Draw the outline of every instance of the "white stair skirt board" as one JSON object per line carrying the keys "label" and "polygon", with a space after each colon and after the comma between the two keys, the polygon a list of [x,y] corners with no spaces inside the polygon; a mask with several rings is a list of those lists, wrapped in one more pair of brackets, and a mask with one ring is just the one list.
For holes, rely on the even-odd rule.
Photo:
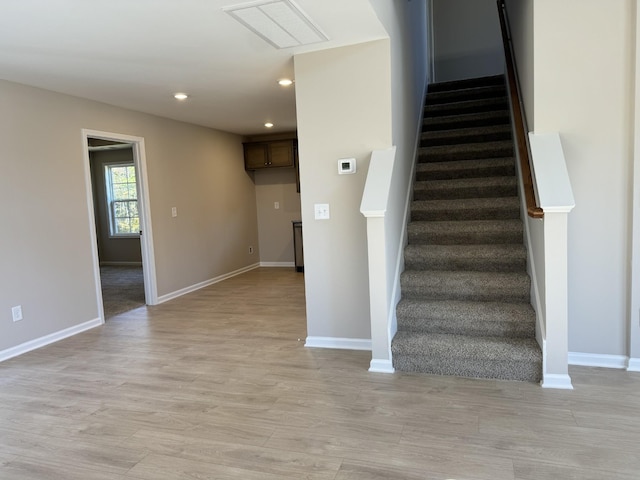
{"label": "white stair skirt board", "polygon": [[572,390],[573,388],[570,376],[565,374],[545,374],[541,383],[541,388],[561,389]]}
{"label": "white stair skirt board", "polygon": [[0,352],[0,362],[23,354],[37,349],[75,335],[99,326],[103,324],[100,318],[98,318],[68,328],[60,331],[49,334],[44,336],[1,351]]}
{"label": "white stair skirt board", "polygon": [[369,339],[354,339],[348,338],[326,337],[322,337],[308,336],[305,343],[305,347],[316,348],[338,349],[357,350],[366,350],[370,351],[372,347],[371,340]]}
{"label": "white stair skirt board", "polygon": [[160,304],[198,290],[230,278],[260,267],[260,263],[256,263],[229,273],[225,274],[219,276],[199,283],[179,290],[162,296],[158,298],[158,304]]}
{"label": "white stair skirt board", "polygon": [[291,267],[295,267],[295,263],[293,262],[260,262],[260,267],[284,267],[282,268]]}
{"label": "white stair skirt board", "polygon": [[640,358],[631,358],[628,360],[627,371],[632,372],[640,372]]}
{"label": "white stair skirt board", "polygon": [[623,369],[627,368],[627,363],[628,357],[621,355],[592,354],[588,353],[569,352],[568,357],[568,362],[570,365],[581,366],[597,367],[619,369]]}
{"label": "white stair skirt board", "polygon": [[372,359],[370,363],[370,367],[368,371],[375,373],[394,373],[395,371],[391,360],[380,360]]}

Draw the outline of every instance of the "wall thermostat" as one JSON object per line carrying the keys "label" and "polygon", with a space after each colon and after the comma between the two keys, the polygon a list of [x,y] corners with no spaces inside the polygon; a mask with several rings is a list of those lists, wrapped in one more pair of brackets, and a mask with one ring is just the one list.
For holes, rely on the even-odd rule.
{"label": "wall thermostat", "polygon": [[356,158],[344,158],[338,160],[338,174],[352,174],[356,172]]}

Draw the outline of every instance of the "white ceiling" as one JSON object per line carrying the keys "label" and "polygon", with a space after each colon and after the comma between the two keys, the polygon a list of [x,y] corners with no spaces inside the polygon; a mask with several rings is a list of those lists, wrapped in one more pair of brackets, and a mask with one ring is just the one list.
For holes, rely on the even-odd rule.
{"label": "white ceiling", "polygon": [[[246,0],[2,0],[0,15],[0,78],[153,114],[241,134],[265,133],[264,123],[271,120],[275,125],[271,132],[295,130],[295,88],[284,89],[276,83],[279,78],[293,76],[293,54],[357,43],[386,37],[386,33],[368,0],[294,0],[297,5],[329,36],[330,42],[278,50],[222,11],[222,7],[250,2]],[[183,102],[176,101],[172,94],[179,91],[187,92],[191,97]]]}

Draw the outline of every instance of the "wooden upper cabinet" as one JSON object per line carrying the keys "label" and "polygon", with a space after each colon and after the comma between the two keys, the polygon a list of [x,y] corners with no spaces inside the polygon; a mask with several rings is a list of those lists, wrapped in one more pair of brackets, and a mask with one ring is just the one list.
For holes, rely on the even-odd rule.
{"label": "wooden upper cabinet", "polygon": [[296,140],[280,140],[244,143],[244,148],[245,170],[253,170],[265,168],[288,167],[295,167],[295,160]]}

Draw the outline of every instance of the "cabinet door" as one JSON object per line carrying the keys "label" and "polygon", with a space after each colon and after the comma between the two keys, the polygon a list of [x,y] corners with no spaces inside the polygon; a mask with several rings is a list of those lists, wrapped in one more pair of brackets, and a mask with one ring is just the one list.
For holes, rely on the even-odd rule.
{"label": "cabinet door", "polygon": [[293,142],[289,140],[285,141],[275,141],[269,142],[269,167],[290,167],[294,166],[294,161]]}
{"label": "cabinet door", "polygon": [[245,169],[249,170],[268,167],[268,159],[267,144],[263,143],[256,143],[252,144],[244,144]]}

